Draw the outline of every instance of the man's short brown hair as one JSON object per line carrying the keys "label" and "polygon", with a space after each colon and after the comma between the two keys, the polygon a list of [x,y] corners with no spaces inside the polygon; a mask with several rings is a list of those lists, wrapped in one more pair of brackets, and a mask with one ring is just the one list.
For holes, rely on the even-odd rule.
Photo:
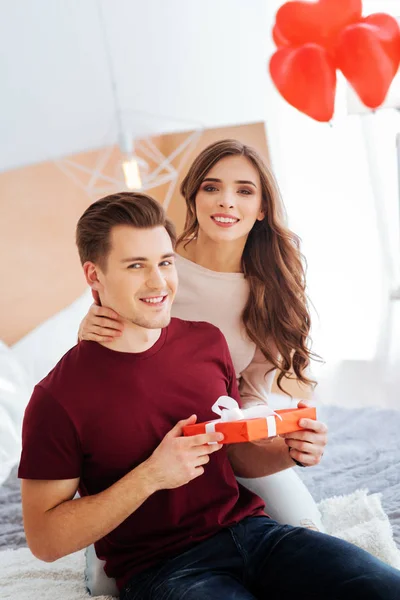
{"label": "man's short brown hair", "polygon": [[160,226],[166,228],[174,247],[176,239],[176,234],[174,225],[167,217],[163,208],[156,200],[145,194],[130,192],[123,192],[105,197],[95,202],[89,206],[79,220],[76,229],[76,241],[82,266],[87,261],[99,264],[104,269],[111,246],[111,231],[114,226],[127,225],[141,229],[152,228]]}

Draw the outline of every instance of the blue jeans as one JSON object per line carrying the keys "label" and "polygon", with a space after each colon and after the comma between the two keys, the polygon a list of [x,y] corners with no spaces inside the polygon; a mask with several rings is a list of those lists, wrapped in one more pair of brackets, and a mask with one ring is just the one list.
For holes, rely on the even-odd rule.
{"label": "blue jeans", "polygon": [[226,529],[177,556],[134,576],[121,592],[120,600],[303,600],[400,600],[400,571],[392,568],[361,549],[340,539],[307,529],[279,524],[266,517],[250,517],[235,525]]}

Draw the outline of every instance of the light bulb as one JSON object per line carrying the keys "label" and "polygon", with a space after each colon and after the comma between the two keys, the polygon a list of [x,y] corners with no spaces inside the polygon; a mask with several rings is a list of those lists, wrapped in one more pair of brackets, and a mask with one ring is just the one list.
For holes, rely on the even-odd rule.
{"label": "light bulb", "polygon": [[142,189],[142,181],[139,169],[139,165],[137,160],[133,157],[123,159],[122,166],[125,183],[128,189],[133,190],[138,190]]}

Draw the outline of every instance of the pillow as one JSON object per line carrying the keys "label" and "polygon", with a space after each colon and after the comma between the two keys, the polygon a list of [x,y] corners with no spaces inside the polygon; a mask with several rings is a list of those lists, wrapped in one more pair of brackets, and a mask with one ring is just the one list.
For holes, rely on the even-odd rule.
{"label": "pillow", "polygon": [[119,597],[119,592],[115,580],[107,576],[104,570],[105,561],[101,560],[97,557],[93,543],[92,545],[85,549],[85,566],[84,575],[86,587],[91,596],[106,596]]}
{"label": "pillow", "polygon": [[30,389],[24,369],[8,346],[0,340],[0,485],[5,481],[11,469],[19,460],[21,449],[21,428],[24,411],[27,403],[30,397]]}
{"label": "pillow", "polygon": [[24,412],[35,385],[47,375],[60,359],[77,341],[77,334],[80,322],[88,310],[93,301],[89,287],[86,292],[69,306],[47,320],[36,328],[10,348],[0,341],[0,486],[7,477],[11,469],[19,460],[21,449],[21,429]]}
{"label": "pillow", "polygon": [[86,292],[69,306],[48,319],[12,346],[12,352],[26,372],[31,389],[48,374],[67,351],[77,343],[77,338],[79,325],[93,301],[89,287]]}

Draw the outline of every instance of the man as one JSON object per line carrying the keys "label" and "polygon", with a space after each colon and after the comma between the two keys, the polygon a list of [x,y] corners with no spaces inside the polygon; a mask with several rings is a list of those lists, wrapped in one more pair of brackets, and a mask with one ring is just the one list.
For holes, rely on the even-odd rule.
{"label": "man", "polygon": [[[218,397],[227,394],[240,401],[234,372],[226,343],[220,331],[211,325],[170,319],[170,310],[178,283],[174,262],[174,230],[160,206],[148,196],[128,193],[110,196],[92,204],[81,217],[77,229],[77,243],[87,282],[99,295],[102,304],[116,310],[127,322],[121,337],[110,343],[82,342],[68,352],[48,376],[37,385],[25,413],[20,471],[25,529],[29,547],[38,558],[49,562],[95,543],[97,556],[106,561],[106,573],[117,580],[122,599],[161,598],[196,600],[214,597],[242,599],[259,598],[337,598],[392,599],[400,594],[400,574],[354,546],[317,532],[278,524],[266,517],[262,500],[236,483],[235,475],[259,477],[268,471],[264,447],[242,443],[223,448],[219,432],[184,438],[182,432],[183,425],[214,418],[210,408]],[[78,489],[82,498],[73,499]]]}

